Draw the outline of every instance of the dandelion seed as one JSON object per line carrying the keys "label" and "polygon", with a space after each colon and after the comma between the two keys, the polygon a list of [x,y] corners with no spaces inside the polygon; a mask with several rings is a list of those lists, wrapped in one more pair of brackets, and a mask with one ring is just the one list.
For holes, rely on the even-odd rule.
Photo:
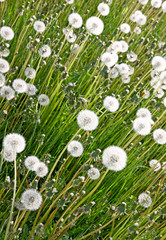
{"label": "dandelion seed", "polygon": [[156,8],[160,8],[162,4],[162,0],[151,0],[151,3],[152,7]]}
{"label": "dandelion seed", "polygon": [[124,24],[121,24],[120,29],[122,32],[126,34],[130,32],[130,25],[126,23],[122,23]]}
{"label": "dandelion seed", "polygon": [[109,14],[110,10],[109,6],[107,6],[109,5],[103,2],[99,4],[97,8],[99,12],[102,16],[107,16]]}
{"label": "dandelion seed", "polygon": [[151,197],[147,194],[143,192],[144,193],[141,193],[138,197],[138,201],[140,205],[146,208],[150,207],[152,203],[152,201]]}
{"label": "dandelion seed", "polygon": [[12,84],[12,85],[16,92],[21,93],[22,93],[26,92],[27,88],[27,85],[25,81],[21,79],[15,79]]}
{"label": "dandelion seed", "polygon": [[36,73],[35,69],[31,68],[32,67],[28,67],[24,70],[26,71],[24,72],[26,77],[30,79],[31,79],[35,78],[36,74]]}
{"label": "dandelion seed", "polygon": [[51,54],[51,48],[47,45],[43,45],[38,51],[39,55],[44,58],[49,57]]}
{"label": "dandelion seed", "polygon": [[101,56],[101,59],[102,63],[108,67],[111,67],[117,63],[118,59],[118,55],[115,53],[111,53],[105,52],[107,53],[103,53]]}
{"label": "dandelion seed", "polygon": [[36,169],[36,165],[40,162],[38,158],[35,156],[28,156],[25,160],[25,162],[24,163],[26,168],[30,170],[35,171]]}
{"label": "dandelion seed", "polygon": [[27,95],[32,96],[36,94],[38,90],[37,89],[35,85],[31,84],[27,84],[27,88],[26,91]]}
{"label": "dandelion seed", "polygon": [[110,146],[103,151],[102,160],[103,165],[110,170],[116,171],[120,171],[126,167],[127,159],[127,155],[125,151],[121,148],[116,146]]}
{"label": "dandelion seed", "polygon": [[134,52],[130,51],[132,52],[127,53],[127,59],[131,62],[135,62],[137,60],[137,56]]}
{"label": "dandelion seed", "polygon": [[15,158],[16,160],[16,152],[13,150],[14,149],[9,146],[8,146],[4,148],[3,155],[3,159],[9,162],[13,162],[14,160]]}
{"label": "dandelion seed", "polygon": [[153,57],[152,61],[152,65],[155,70],[161,72],[165,70],[166,68],[166,61],[163,57],[159,56],[154,56],[156,57]]}
{"label": "dandelion seed", "polygon": [[95,180],[99,178],[100,177],[100,173],[98,169],[93,167],[94,168],[90,168],[87,173],[88,173],[89,178],[92,178],[90,179]]}
{"label": "dandelion seed", "polygon": [[21,197],[21,202],[26,209],[31,211],[35,211],[35,210],[39,209],[42,203],[42,198],[41,194],[34,189],[29,189],[25,191],[24,191]]}
{"label": "dandelion seed", "polygon": [[104,27],[104,23],[103,22],[100,18],[93,16],[89,18],[88,18],[86,22],[86,29],[90,32],[95,35],[100,35],[103,31]]}
{"label": "dandelion seed", "polygon": [[166,2],[165,0],[162,4],[162,9],[165,14],[166,11]]}
{"label": "dandelion seed", "polygon": [[7,149],[9,147],[13,149],[13,151],[17,152],[15,153],[19,153],[21,152],[25,149],[26,143],[24,137],[22,135],[15,133],[11,133],[7,135],[6,135],[3,142],[4,149]]}
{"label": "dandelion seed", "polygon": [[68,20],[70,25],[72,25],[72,27],[76,28],[80,28],[82,26],[83,22],[82,17],[77,13],[73,13],[69,15]]}
{"label": "dandelion seed", "polygon": [[148,0],[138,0],[140,4],[145,5],[148,3]]}
{"label": "dandelion seed", "polygon": [[70,154],[74,157],[78,157],[82,155],[83,151],[84,151],[83,146],[79,141],[74,140],[72,141],[71,142],[68,146],[67,149]]}
{"label": "dandelion seed", "polygon": [[0,59],[0,73],[4,73],[8,72],[10,67],[8,62],[5,60],[1,58]]}
{"label": "dandelion seed", "polygon": [[77,117],[77,123],[80,128],[86,131],[91,131],[97,128],[98,124],[99,124],[99,120],[97,115],[92,111],[90,110],[84,110],[80,111]]}
{"label": "dandelion seed", "polygon": [[39,163],[35,165],[35,172],[38,177],[45,177],[48,173],[48,168],[45,163],[41,162],[39,162]]}
{"label": "dandelion seed", "polygon": [[161,169],[161,165],[159,161],[158,163],[158,160],[154,159],[149,162],[149,165],[152,169],[153,167],[155,172]]}
{"label": "dandelion seed", "polygon": [[0,33],[1,37],[5,39],[6,40],[12,40],[14,38],[14,34],[13,30],[9,27],[8,26],[4,26],[0,28]]}
{"label": "dandelion seed", "polygon": [[41,33],[45,31],[46,27],[44,23],[44,22],[37,20],[39,21],[35,21],[33,27],[34,25],[34,28],[36,31]]}
{"label": "dandelion seed", "polygon": [[46,95],[45,94],[41,94],[38,98],[38,100],[39,104],[43,106],[47,106],[49,103],[49,97]]}
{"label": "dandelion seed", "polygon": [[0,93],[1,97],[3,97],[7,99],[8,100],[10,100],[14,98],[15,97],[15,93],[13,89],[9,86],[4,86],[0,89]]}
{"label": "dandelion seed", "polygon": [[5,79],[6,80],[4,75],[1,73],[0,74],[0,87],[3,87],[5,83]]}
{"label": "dandelion seed", "polygon": [[144,117],[140,117],[136,118],[133,122],[133,128],[136,133],[140,135],[144,136],[149,134],[151,130],[151,125],[149,119]]}
{"label": "dandelion seed", "polygon": [[114,112],[118,110],[119,106],[119,102],[116,98],[111,96],[107,96],[104,100],[104,103],[103,104],[106,109],[111,112]]}
{"label": "dandelion seed", "polygon": [[166,143],[166,131],[162,129],[156,129],[153,133],[153,138],[155,142],[162,145]]}

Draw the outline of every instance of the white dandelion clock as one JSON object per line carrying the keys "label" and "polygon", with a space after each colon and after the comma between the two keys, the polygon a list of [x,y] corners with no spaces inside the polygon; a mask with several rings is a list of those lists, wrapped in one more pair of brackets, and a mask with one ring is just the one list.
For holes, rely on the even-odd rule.
{"label": "white dandelion clock", "polygon": [[150,207],[152,203],[152,201],[151,197],[147,194],[143,192],[144,193],[141,193],[138,197],[138,201],[140,205],[146,208]]}
{"label": "white dandelion clock", "polygon": [[107,16],[109,14],[110,10],[109,6],[107,6],[109,5],[103,2],[99,4],[97,8],[98,12],[103,16]]}
{"label": "white dandelion clock", "polygon": [[86,29],[91,33],[95,35],[100,35],[103,31],[104,27],[104,23],[103,22],[100,18],[93,16],[89,18],[88,18],[86,22]]}
{"label": "white dandelion clock", "polygon": [[41,94],[38,98],[38,100],[39,104],[43,106],[47,106],[49,103],[49,97],[46,95],[45,94]]}
{"label": "white dandelion clock", "polygon": [[165,14],[166,10],[166,2],[165,0],[162,4],[162,10]]}
{"label": "white dandelion clock", "polygon": [[27,88],[27,85],[25,81],[21,79],[15,79],[12,84],[13,87],[15,91],[19,93],[23,93],[26,92]]}
{"label": "white dandelion clock", "polygon": [[163,101],[164,106],[166,107],[166,96]]}
{"label": "white dandelion clock", "polygon": [[3,60],[5,59],[0,58],[0,73],[5,73],[9,71],[10,66],[8,62],[9,61]]}
{"label": "white dandelion clock", "polygon": [[151,112],[146,108],[141,108],[139,109],[138,109],[136,114],[138,118],[139,117],[144,117],[142,118],[146,117],[151,118]]}
{"label": "white dandelion clock", "polygon": [[93,111],[89,110],[83,110],[81,111],[80,111],[77,117],[77,123],[80,128],[86,131],[91,131],[96,129],[99,123],[99,121],[98,117]]}
{"label": "white dandelion clock", "polygon": [[15,97],[15,93],[13,89],[9,86],[4,86],[0,89],[0,93],[1,97],[3,97],[7,99],[8,100],[10,100],[14,98]]}
{"label": "white dandelion clock", "polygon": [[115,53],[110,53],[106,52],[101,55],[101,59],[102,63],[108,67],[111,67],[117,63],[118,59],[118,55]]}
{"label": "white dandelion clock", "polygon": [[30,96],[36,95],[37,91],[38,91],[35,85],[31,84],[27,84],[26,94]]}
{"label": "white dandelion clock", "polygon": [[65,35],[68,42],[72,43],[75,42],[77,37],[76,34],[72,33],[69,33]]}
{"label": "white dandelion clock", "polygon": [[80,157],[82,155],[83,151],[84,151],[83,146],[79,141],[74,140],[72,141],[71,141],[67,148],[67,151],[74,157]]}
{"label": "white dandelion clock", "polygon": [[134,31],[137,35],[141,34],[141,28],[140,27],[136,27],[135,26]]}
{"label": "white dandelion clock", "polygon": [[138,0],[139,3],[143,5],[146,5],[148,2],[148,0]]}
{"label": "white dandelion clock", "polygon": [[124,24],[121,24],[120,29],[122,32],[126,34],[130,32],[130,25],[126,23],[122,23]]}
{"label": "white dandelion clock", "polygon": [[74,2],[74,0],[66,0],[66,3],[71,4],[75,3]]}
{"label": "white dandelion clock", "polygon": [[38,177],[45,177],[48,173],[48,168],[46,164],[42,162],[39,162],[39,163],[35,165],[35,172]]}
{"label": "white dandelion clock", "polygon": [[164,95],[164,91],[161,89],[160,88],[157,92],[155,88],[154,93],[157,98],[162,98]]}
{"label": "white dandelion clock", "polygon": [[149,165],[152,169],[153,167],[155,172],[161,169],[161,165],[159,161],[158,163],[158,160],[154,159],[149,162]]}
{"label": "white dandelion clock", "polygon": [[129,66],[127,64],[123,63],[121,63],[120,65],[119,63],[118,69],[119,67],[119,71],[121,75],[124,75],[129,73]]}
{"label": "white dandelion clock", "polygon": [[11,133],[7,135],[6,135],[4,139],[3,144],[4,148],[7,149],[9,147],[13,149],[13,151],[17,152],[15,153],[19,153],[21,152],[25,149],[26,143],[24,137],[22,135],[15,133]]}
{"label": "white dandelion clock", "polygon": [[16,159],[16,152],[13,150],[14,149],[9,146],[8,146],[4,148],[3,153],[3,158],[5,161],[12,162]]}
{"label": "white dandelion clock", "polygon": [[71,26],[75,28],[80,28],[82,26],[83,22],[82,17],[77,13],[71,13],[68,18],[68,21]]}
{"label": "white dandelion clock", "polygon": [[153,133],[153,138],[155,142],[162,145],[166,143],[166,131],[162,129],[156,129]]}
{"label": "white dandelion clock", "polygon": [[1,37],[5,39],[6,40],[12,40],[14,38],[14,34],[13,30],[9,27],[8,26],[4,26],[0,28],[0,33]]}
{"label": "white dandelion clock", "polygon": [[131,80],[129,75],[127,74],[123,74],[122,77],[122,82],[126,84],[128,84],[130,81]]}
{"label": "white dandelion clock", "polygon": [[166,68],[166,61],[163,57],[159,56],[154,56],[156,57],[153,57],[152,61],[152,65],[155,70],[161,72],[165,70]]}
{"label": "white dandelion clock", "polygon": [[145,25],[147,20],[147,18],[144,14],[141,14],[137,15],[135,20],[137,23],[138,24],[141,26]]}
{"label": "white dandelion clock", "polygon": [[114,52],[116,53],[121,52],[122,48],[121,42],[120,41],[116,41],[112,43],[111,47],[109,47],[107,48],[107,52],[111,53]]}
{"label": "white dandelion clock", "polygon": [[126,167],[127,159],[127,155],[125,151],[121,148],[117,146],[110,146],[103,151],[102,160],[103,165],[110,170],[116,171],[120,171]]}
{"label": "white dandelion clock", "polygon": [[151,93],[147,90],[144,90],[142,93],[142,97],[146,99],[149,98],[150,94]]}
{"label": "white dandelion clock", "polygon": [[123,52],[123,53],[128,51],[129,46],[128,43],[122,40],[120,41],[121,47],[121,52]]}
{"label": "white dandelion clock", "polygon": [[45,23],[39,20],[37,21],[35,21],[33,26],[35,30],[36,31],[40,33],[44,32],[46,28],[45,24],[43,24]]}
{"label": "white dandelion clock", "polygon": [[35,78],[36,74],[36,72],[34,68],[28,67],[24,70],[26,71],[24,72],[26,77],[30,79],[31,79]]}
{"label": "white dandelion clock", "polygon": [[0,50],[0,57],[8,57],[10,54],[10,50],[8,48],[4,48],[6,49]]}
{"label": "white dandelion clock", "polygon": [[118,77],[119,73],[119,71],[117,67],[113,67],[113,68],[109,70],[109,77],[114,79],[114,78]]}
{"label": "white dandelion clock", "polygon": [[37,164],[40,162],[38,158],[35,156],[28,156],[25,160],[24,164],[27,169],[30,170],[35,171],[36,169]]}
{"label": "white dandelion clock", "polygon": [[5,77],[1,72],[0,74],[0,87],[3,87],[5,85],[5,81],[6,81]]}
{"label": "white dandelion clock", "polygon": [[162,4],[162,0],[151,0],[151,3],[152,7],[156,8],[160,8]]}
{"label": "white dandelion clock", "polygon": [[100,173],[98,169],[93,167],[89,169],[88,172],[87,172],[90,179],[95,180],[99,178],[100,177]]}
{"label": "white dandelion clock", "polygon": [[51,54],[51,48],[47,45],[43,45],[38,51],[39,55],[44,58],[46,58],[50,56]]}
{"label": "white dandelion clock", "polygon": [[148,118],[143,117],[140,117],[136,118],[133,122],[133,128],[136,133],[140,135],[144,136],[149,134],[151,130],[151,124]]}
{"label": "white dandelion clock", "polygon": [[119,107],[119,102],[116,98],[111,96],[107,96],[104,100],[103,104],[104,106],[108,111],[113,112],[117,111]]}
{"label": "white dandelion clock", "polygon": [[42,203],[42,197],[40,193],[34,189],[27,189],[29,190],[24,191],[21,197],[21,202],[26,209],[31,211],[35,211],[35,210],[39,209]]}
{"label": "white dandelion clock", "polygon": [[135,62],[137,60],[137,56],[134,52],[130,51],[132,52],[127,53],[127,59],[131,62]]}

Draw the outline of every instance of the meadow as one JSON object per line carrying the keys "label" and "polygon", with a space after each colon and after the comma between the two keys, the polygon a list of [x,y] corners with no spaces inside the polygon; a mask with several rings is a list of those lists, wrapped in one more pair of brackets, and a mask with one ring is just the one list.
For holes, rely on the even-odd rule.
{"label": "meadow", "polygon": [[166,240],[166,91],[166,1],[152,0],[81,0],[0,0],[0,148],[0,240],[26,239],[31,240],[133,240]]}

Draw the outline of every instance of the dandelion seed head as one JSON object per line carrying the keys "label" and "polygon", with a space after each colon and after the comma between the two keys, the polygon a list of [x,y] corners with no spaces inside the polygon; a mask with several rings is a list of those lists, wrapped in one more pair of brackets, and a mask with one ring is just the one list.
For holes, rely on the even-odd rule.
{"label": "dandelion seed head", "polygon": [[124,33],[126,34],[130,32],[130,25],[126,23],[124,23],[120,25],[120,30]]}
{"label": "dandelion seed head", "polygon": [[37,91],[38,91],[35,85],[31,84],[27,84],[27,88],[26,91],[27,95],[31,96],[36,95]]}
{"label": "dandelion seed head", "polygon": [[153,138],[155,142],[162,145],[166,143],[166,131],[162,129],[156,129],[153,133]]}
{"label": "dandelion seed head", "polygon": [[82,26],[83,22],[82,17],[77,13],[71,13],[68,18],[68,21],[71,26],[75,28],[80,28]]}
{"label": "dandelion seed head", "polygon": [[75,3],[74,2],[74,0],[66,0],[66,3],[71,4]]}
{"label": "dandelion seed head", "polygon": [[117,111],[119,107],[119,102],[116,98],[111,96],[107,96],[104,100],[103,104],[104,106],[108,111],[113,112]]}
{"label": "dandelion seed head", "polygon": [[71,141],[67,148],[67,151],[74,157],[78,157],[82,155],[83,151],[84,151],[83,146],[79,141],[74,140],[72,141]]}
{"label": "dandelion seed head", "polygon": [[19,93],[23,93],[26,92],[27,88],[27,85],[25,81],[21,79],[15,79],[12,84],[13,87],[15,91]]}
{"label": "dandelion seed head", "polygon": [[4,86],[0,89],[0,93],[1,97],[3,97],[7,99],[8,100],[10,100],[14,98],[15,97],[15,93],[13,89],[9,86]]}
{"label": "dandelion seed head", "polygon": [[137,110],[136,116],[138,117],[147,118],[145,117],[151,118],[151,112],[146,108],[141,108]]}
{"label": "dandelion seed head", "polygon": [[162,4],[162,0],[151,0],[151,3],[152,7],[156,8],[160,8]]}
{"label": "dandelion seed head", "polygon": [[6,49],[0,50],[0,57],[8,57],[10,54],[10,50],[8,48],[4,48]]}
{"label": "dandelion seed head", "polygon": [[118,68],[121,75],[124,75],[129,73],[129,66],[127,64],[123,63],[122,63],[120,64],[119,64]]}
{"label": "dandelion seed head", "polygon": [[140,27],[136,27],[135,26],[134,31],[137,35],[141,34],[141,28]]}
{"label": "dandelion seed head", "polygon": [[91,178],[93,180],[95,180],[99,178],[100,177],[100,173],[98,169],[93,167],[94,168],[90,168],[88,171],[88,175],[90,179]]}
{"label": "dandelion seed head", "polygon": [[156,57],[153,57],[152,61],[152,65],[155,70],[161,72],[165,70],[166,68],[166,61],[163,57],[159,56],[154,56]]}
{"label": "dandelion seed head", "polygon": [[110,170],[116,171],[120,171],[126,167],[127,159],[127,155],[125,151],[121,148],[116,146],[110,146],[103,151],[102,160],[103,165]]}
{"label": "dandelion seed head", "polygon": [[39,20],[37,21],[35,21],[33,27],[34,25],[34,29],[38,32],[41,33],[45,31],[46,27],[44,23],[45,22],[43,22]]}
{"label": "dandelion seed head", "polygon": [[137,60],[137,56],[134,52],[130,51],[132,52],[127,53],[127,59],[131,62],[135,62]]}
{"label": "dandelion seed head", "polygon": [[91,131],[97,128],[98,124],[99,124],[99,120],[97,115],[92,111],[90,110],[84,110],[80,111],[77,117],[77,123],[80,128],[86,131]]}
{"label": "dandelion seed head", "polygon": [[152,203],[152,201],[151,197],[147,194],[143,192],[144,193],[141,193],[138,197],[138,201],[140,205],[146,208],[150,207]]}
{"label": "dandelion seed head", "polygon": [[106,52],[101,55],[101,59],[102,63],[108,67],[111,67],[117,63],[118,59],[118,55],[115,53],[110,53]]}
{"label": "dandelion seed head", "polygon": [[44,58],[46,58],[50,56],[51,54],[51,48],[47,45],[43,45],[38,51],[39,55]]}
{"label": "dandelion seed head", "polygon": [[0,73],[4,73],[8,72],[10,67],[8,61],[7,61],[4,59],[0,58]]}
{"label": "dandelion seed head", "polygon": [[36,73],[35,69],[31,68],[32,67],[28,67],[24,70],[26,71],[24,72],[26,77],[30,79],[31,79],[35,78],[36,74]]}
{"label": "dandelion seed head", "polygon": [[39,209],[42,203],[42,198],[41,194],[34,189],[29,189],[25,191],[24,191],[21,197],[21,202],[26,209],[31,211],[35,211],[35,210]]}
{"label": "dandelion seed head", "polygon": [[41,177],[45,177],[48,173],[48,168],[46,164],[42,162],[39,162],[39,163],[35,165],[35,172],[37,176],[43,178]]}
{"label": "dandelion seed head", "polygon": [[99,4],[97,8],[99,13],[103,16],[107,16],[109,14],[110,10],[109,6],[107,6],[109,5],[103,2]]}
{"label": "dandelion seed head", "polygon": [[4,75],[1,73],[0,74],[0,87],[3,87],[5,83],[5,79],[6,80]]}
{"label": "dandelion seed head", "polygon": [[146,5],[148,2],[148,0],[138,0],[139,3],[143,5]]}
{"label": "dandelion seed head", "polygon": [[17,152],[15,153],[19,153],[21,152],[25,149],[26,143],[24,137],[22,135],[15,133],[11,133],[7,135],[6,135],[4,139],[3,144],[4,148],[7,149],[9,147],[13,149],[13,151]]}
{"label": "dandelion seed head", "polygon": [[35,171],[36,169],[36,165],[40,162],[38,158],[35,156],[28,156],[25,160],[24,165],[25,163],[25,167],[29,170]]}
{"label": "dandelion seed head", "polygon": [[86,29],[90,32],[95,35],[99,35],[103,32],[104,28],[104,24],[102,20],[100,18],[93,16],[89,18],[88,18],[86,22]]}
{"label": "dandelion seed head", "polygon": [[144,117],[140,117],[136,118],[133,122],[133,128],[136,133],[140,135],[144,136],[149,134],[151,130],[151,125],[149,119]]}
{"label": "dandelion seed head", "polygon": [[149,162],[149,165],[152,169],[153,167],[155,172],[161,169],[161,165],[159,161],[158,163],[158,160],[154,159]]}
{"label": "dandelion seed head", "polygon": [[162,4],[162,9],[165,14],[166,11],[166,2],[165,0]]}
{"label": "dandelion seed head", "polygon": [[49,103],[49,97],[46,95],[45,94],[41,94],[38,98],[38,100],[39,104],[43,106],[47,106]]}
{"label": "dandelion seed head", "polygon": [[6,40],[12,40],[14,38],[14,34],[13,30],[9,27],[8,26],[4,26],[0,28],[0,33],[1,37],[5,39]]}
{"label": "dandelion seed head", "polygon": [[13,162],[14,160],[15,158],[16,160],[16,152],[12,149],[14,148],[10,147],[10,145],[6,147],[5,146],[3,153],[3,159],[9,162]]}

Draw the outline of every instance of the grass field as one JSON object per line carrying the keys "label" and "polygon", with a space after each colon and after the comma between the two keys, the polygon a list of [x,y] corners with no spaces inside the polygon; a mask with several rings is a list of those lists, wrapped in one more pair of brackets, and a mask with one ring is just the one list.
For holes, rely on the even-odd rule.
{"label": "grass field", "polygon": [[[166,170],[164,169],[166,161],[166,139],[161,144],[153,137],[156,129],[166,130],[166,30],[166,16],[164,10],[164,6],[154,7],[150,0],[144,6],[136,0],[114,0],[109,4],[110,12],[104,17],[97,7],[103,1],[95,0],[75,0],[71,5],[64,0],[0,0],[0,28],[8,25],[14,32],[14,37],[10,40],[5,39],[0,29],[0,60],[5,59],[10,65],[9,70],[3,71],[3,63],[0,62],[0,119],[1,158],[0,163],[0,240],[24,239],[65,240],[97,240],[127,240],[138,239],[151,240],[166,239]],[[125,151],[127,155],[127,164],[120,170],[112,170],[103,163],[104,156],[102,152],[110,146],[116,146]],[[17,133],[24,137],[26,144],[20,152],[12,148],[13,157],[11,161],[5,159],[5,151],[10,150],[10,144],[5,145],[4,138],[11,133]],[[151,118],[154,122],[150,124],[148,118],[142,118],[150,128],[149,132],[140,134],[133,126],[140,108],[147,108],[151,114]],[[81,126],[78,121],[79,112],[86,109],[93,111],[97,115],[99,123],[93,130]],[[29,189],[35,189],[42,198],[42,202],[37,201],[38,209],[30,211],[23,203],[23,194]],[[48,173],[42,175],[25,167],[25,159],[29,156],[36,156],[44,165]],[[95,35],[88,31],[86,21],[93,16],[100,18],[104,24],[104,30],[99,34]],[[22,79],[28,84],[33,84],[38,90],[33,94],[28,94],[26,84],[26,90],[19,93],[12,83],[16,79]],[[102,104],[106,96],[114,96],[120,105],[115,111],[110,111]],[[71,27],[68,17],[73,12],[79,14],[84,22],[80,28]],[[76,158],[72,153],[76,147],[70,153],[69,146],[73,140],[79,141],[85,150]],[[142,25],[131,20],[131,16],[139,9],[147,18],[146,23]],[[109,59],[101,60],[108,48],[115,53],[118,59],[113,65],[107,65]],[[112,47],[115,41],[126,41],[129,50],[123,51],[115,51]],[[15,96],[9,100],[3,96],[3,85],[12,87]],[[145,207],[146,198],[141,204],[139,198],[141,193],[146,193],[151,199],[151,206]],[[44,45],[49,45],[51,52],[48,57],[42,57],[39,50]],[[34,24],[37,20],[42,21],[46,28],[41,32],[35,30]],[[100,171],[100,176],[93,180],[88,171],[96,167]],[[154,56],[161,56],[163,63],[163,70],[158,70],[160,63],[153,64]],[[49,104],[43,105],[38,98],[42,93],[49,97]],[[27,66],[35,69],[36,75],[30,79],[26,73]],[[121,26],[124,22],[130,25],[130,31],[125,34]],[[119,71],[115,78],[111,76],[110,69]],[[82,126],[86,125],[91,113],[88,113]],[[134,62],[129,58],[134,52],[137,58]],[[3,49],[9,49],[10,54],[6,57]],[[1,85],[2,73],[5,78],[5,83]],[[139,34],[135,31],[136,26],[142,30]],[[65,27],[70,28],[70,32],[65,34]],[[116,162],[124,160],[121,154]],[[157,165],[152,163],[153,158],[158,160]],[[125,62],[125,69],[118,67]],[[109,160],[113,165],[114,154]],[[68,40],[71,31],[72,43]],[[161,138],[166,138],[166,131],[164,134]],[[121,73],[127,69],[127,74]],[[161,82],[161,72],[164,76]],[[159,75],[152,76],[154,72]]]}

